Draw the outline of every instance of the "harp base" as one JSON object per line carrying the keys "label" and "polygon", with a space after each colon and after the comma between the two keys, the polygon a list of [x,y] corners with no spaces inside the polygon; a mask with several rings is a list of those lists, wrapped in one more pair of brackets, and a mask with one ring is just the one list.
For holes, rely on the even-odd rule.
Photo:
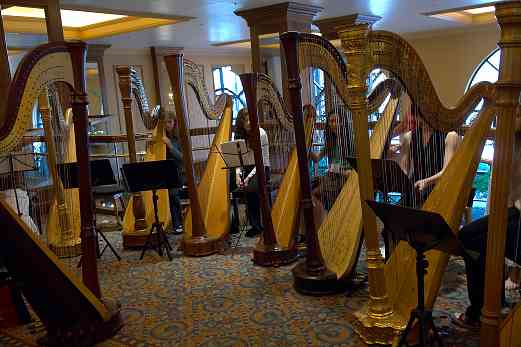
{"label": "harp base", "polygon": [[65,258],[74,257],[78,256],[82,254],[82,247],[81,240],[77,240],[79,241],[71,245],[57,246],[58,245],[49,244],[49,247],[56,256],[60,258]]}
{"label": "harp base", "polygon": [[110,317],[109,320],[100,322],[101,321],[84,320],[73,327],[64,329],[57,328],[51,329],[54,332],[49,332],[43,337],[38,340],[38,344],[40,345],[52,347],[71,346],[92,346],[108,339],[112,337],[120,330],[124,323],[120,313],[120,307],[119,303],[113,303],[106,305],[109,310]]}
{"label": "harp base", "polygon": [[266,245],[261,240],[256,246],[253,252],[253,259],[254,264],[261,266],[270,267],[276,267],[289,264],[297,260],[297,250],[293,248],[293,249],[282,247],[276,244],[270,245]]}
{"label": "harp base", "polygon": [[210,255],[219,252],[222,248],[222,240],[218,238],[205,235],[199,236],[193,236],[188,239],[183,239],[181,243],[181,247],[184,255],[198,257]]}
{"label": "harp base", "polygon": [[123,249],[142,248],[145,244],[146,240],[148,236],[148,233],[125,233],[125,231],[122,235],[123,243]]}
{"label": "harp base", "polygon": [[301,294],[318,296],[335,294],[346,290],[348,286],[349,282],[344,279],[338,279],[335,273],[328,270],[324,267],[323,271],[315,272],[311,272],[309,271],[305,260],[296,265],[292,270],[294,281],[294,289]]}
{"label": "harp base", "polygon": [[368,313],[368,309],[367,306],[361,310],[355,313],[356,318],[353,324],[353,329],[364,342],[370,345],[375,344],[386,345],[390,345],[397,342],[402,332],[406,327],[407,320],[403,317],[392,311],[389,313],[385,313],[377,315],[372,315]]}

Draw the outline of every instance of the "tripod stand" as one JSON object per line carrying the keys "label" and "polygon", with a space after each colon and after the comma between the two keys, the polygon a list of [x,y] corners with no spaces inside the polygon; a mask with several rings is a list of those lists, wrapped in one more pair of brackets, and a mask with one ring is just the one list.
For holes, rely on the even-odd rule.
{"label": "tripod stand", "polygon": [[[428,262],[422,249],[416,249],[417,254],[416,259],[416,267],[418,295],[418,304],[416,308],[411,311],[410,317],[407,325],[402,335],[398,344],[398,347],[405,346],[410,346],[407,342],[407,338],[412,331],[415,320],[419,326],[420,332],[419,338],[420,346],[434,346],[434,341],[439,346],[443,347],[443,343],[433,322],[432,311],[425,308],[424,279],[428,266]],[[432,329],[432,338],[429,342],[429,329]]]}
{"label": "tripod stand", "polygon": [[154,220],[140,256],[141,261],[148,248],[154,248],[162,257],[164,248],[167,254],[169,260],[173,260],[170,252],[173,250],[168,240],[163,227],[163,223],[159,219],[158,202],[159,198],[157,192],[160,189],[180,188],[180,183],[176,163],[172,160],[159,160],[153,161],[139,162],[124,164],[122,168],[125,183],[128,191],[133,192],[152,191],[153,195]]}
{"label": "tripod stand", "polygon": [[[172,258],[170,251],[172,251],[172,248],[169,242],[166,234],[163,227],[164,223],[159,221],[158,212],[158,207],[157,202],[159,198],[155,189],[152,191],[153,195],[154,219],[154,223],[153,223],[141,253],[140,260],[142,260],[145,254],[147,249],[151,246],[157,251],[160,256],[164,255],[163,254],[163,248],[164,248],[168,258],[171,262]],[[156,239],[153,241],[153,235],[156,235]]]}

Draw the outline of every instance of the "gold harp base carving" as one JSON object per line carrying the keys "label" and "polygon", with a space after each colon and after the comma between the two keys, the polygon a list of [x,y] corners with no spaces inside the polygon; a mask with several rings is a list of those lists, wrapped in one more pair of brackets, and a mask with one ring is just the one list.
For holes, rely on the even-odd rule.
{"label": "gold harp base carving", "polygon": [[181,248],[184,255],[197,257],[206,256],[216,253],[224,249],[224,245],[222,239],[205,235],[195,236],[189,239],[183,239],[181,243]]}
{"label": "gold harp base carving", "polygon": [[82,253],[82,246],[81,241],[78,241],[78,242],[72,245],[61,246],[57,246],[49,243],[49,247],[56,256],[60,258],[66,258],[80,256]]}
{"label": "gold harp base carving", "polygon": [[145,233],[148,228],[146,217],[145,205],[143,199],[142,193],[133,193],[133,211],[135,220],[134,223],[134,229],[136,233]]}
{"label": "gold harp base carving", "polygon": [[305,259],[296,265],[292,270],[295,290],[301,294],[317,296],[330,295],[345,291],[349,285],[349,281],[343,278],[339,279],[337,278],[336,274],[330,271],[325,268],[321,271],[317,272],[309,272]]}
{"label": "gold harp base carving", "polygon": [[262,239],[260,239],[255,248],[253,252],[253,259],[254,264],[261,266],[268,267],[276,267],[289,264],[297,260],[297,250],[294,248],[290,249],[288,248],[282,247],[276,244],[272,245],[265,245]]}
{"label": "gold harp base carving", "polygon": [[49,333],[38,339],[38,345],[53,347],[57,347],[67,345],[76,345],[79,340],[86,345],[94,345],[104,341],[114,336],[123,326],[124,322],[120,312],[121,307],[119,303],[115,301],[111,301],[104,299],[103,303],[108,309],[110,318],[106,321],[100,320],[86,322],[64,329],[55,329],[54,333]]}
{"label": "gold harp base carving", "polygon": [[356,320],[353,323],[353,329],[366,344],[373,344],[390,345],[397,341],[405,327],[406,320],[398,314],[392,311],[388,313],[380,314],[369,314],[367,305],[363,309],[355,313]]}

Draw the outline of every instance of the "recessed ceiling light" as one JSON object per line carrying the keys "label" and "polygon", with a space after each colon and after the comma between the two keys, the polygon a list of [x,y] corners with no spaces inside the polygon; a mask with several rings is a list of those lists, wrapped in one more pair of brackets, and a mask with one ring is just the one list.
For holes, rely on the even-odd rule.
{"label": "recessed ceiling light", "polygon": [[[82,11],[70,10],[65,10],[60,10],[61,14],[62,23],[64,27],[79,28],[115,20],[128,17],[124,15],[120,15],[103,13]],[[34,18],[38,18],[42,19],[45,18],[45,13],[43,9],[26,7],[13,6],[1,11],[2,15],[7,16]]]}
{"label": "recessed ceiling light", "polygon": [[493,6],[486,6],[488,7],[483,7],[468,9],[462,11],[473,15],[477,15],[487,13],[492,13],[495,11],[495,7]]}
{"label": "recessed ceiling light", "polygon": [[428,13],[424,13],[424,15],[436,18],[457,22],[464,24],[483,24],[495,22],[495,6],[484,6],[482,7],[476,7],[468,8],[470,7],[451,9],[445,10],[432,12]]}

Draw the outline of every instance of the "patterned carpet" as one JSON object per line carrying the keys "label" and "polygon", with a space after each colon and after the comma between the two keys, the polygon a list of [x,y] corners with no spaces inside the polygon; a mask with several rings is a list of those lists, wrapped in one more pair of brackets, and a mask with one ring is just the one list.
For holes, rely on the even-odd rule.
{"label": "patterned carpet", "polygon": [[[276,268],[263,268],[254,266],[250,259],[254,240],[243,238],[240,246],[224,253],[202,258],[185,258],[176,250],[174,259],[170,262],[150,250],[143,261],[139,261],[139,251],[119,251],[124,260],[118,262],[112,254],[105,253],[99,264],[103,295],[120,301],[126,324],[115,337],[99,346],[333,346],[364,346],[352,329],[353,313],[362,307],[367,299],[367,290],[365,285],[351,293],[318,298],[298,295],[292,287],[291,266]],[[467,302],[463,261],[453,258],[446,275],[443,288],[434,313],[437,324],[441,329],[447,346],[478,346],[477,337],[468,332],[455,328],[449,321],[449,315],[463,310]],[[34,346],[36,339],[44,330],[37,322],[27,326],[0,331],[0,346]],[[115,243],[118,250],[122,250],[120,233],[106,233]]]}

